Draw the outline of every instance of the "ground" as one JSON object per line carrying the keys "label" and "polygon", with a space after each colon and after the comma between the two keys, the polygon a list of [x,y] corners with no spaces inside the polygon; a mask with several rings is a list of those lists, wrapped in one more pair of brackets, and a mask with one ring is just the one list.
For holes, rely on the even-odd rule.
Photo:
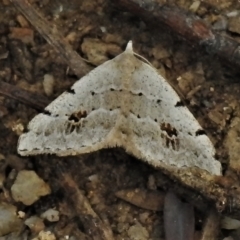
{"label": "ground", "polygon": [[[147,210],[147,203],[141,199],[145,193],[152,199],[151,191],[168,190],[173,183],[159,178],[159,171],[127,154],[121,149],[105,150],[85,156],[60,158],[53,156],[20,157],[17,153],[17,142],[20,134],[26,130],[28,123],[39,111],[4,95],[0,95],[0,188],[0,210],[4,217],[0,224],[0,239],[67,239],[66,235],[71,239],[111,239],[108,234],[110,228],[115,239],[130,239],[134,240],[157,239],[164,239],[164,228],[161,204],[158,209]],[[129,40],[133,41],[134,51],[148,60],[170,83],[207,133],[216,148],[217,155],[223,166],[223,170],[229,174],[239,173],[238,155],[240,147],[239,141],[240,121],[239,103],[240,97],[237,67],[226,64],[215,55],[205,53],[199,44],[191,44],[184,36],[178,37],[172,32],[151,25],[133,14],[126,11],[113,2],[106,0],[73,1],[29,0],[30,4],[63,35],[65,39],[82,58],[91,69],[116,56],[122,52]],[[74,72],[59,54],[23,16],[9,0],[3,0],[0,5],[0,80],[26,90],[43,96],[49,103],[79,79]],[[218,33],[231,37],[238,43],[240,34],[240,4],[233,0],[218,0],[204,1],[180,0],[169,2],[202,18]],[[115,196],[117,191],[124,190],[125,198],[136,189],[140,189],[135,198],[130,200],[131,204]],[[24,192],[22,182],[35,182],[38,190],[33,195]],[[197,235],[202,229],[201,221],[206,218],[206,214],[196,210],[195,217]],[[219,226],[217,239],[222,239],[230,234],[234,237],[234,233],[221,231]],[[58,211],[50,214],[54,220],[41,216],[47,209],[54,209]],[[46,236],[41,236],[42,230],[51,232]],[[13,187],[19,186],[17,195]],[[163,198],[160,192],[156,199]],[[86,204],[81,205],[79,199]]]}

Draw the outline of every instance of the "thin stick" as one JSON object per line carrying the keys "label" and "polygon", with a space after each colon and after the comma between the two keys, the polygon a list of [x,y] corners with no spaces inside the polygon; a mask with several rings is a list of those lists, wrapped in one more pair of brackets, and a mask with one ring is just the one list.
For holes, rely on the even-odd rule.
{"label": "thin stick", "polygon": [[5,95],[3,96],[9,97],[18,101],[34,109],[38,110],[43,111],[45,107],[49,104],[49,100],[45,97],[42,95],[41,95],[27,91],[13,85],[0,81],[0,94]]}
{"label": "thin stick", "polygon": [[93,237],[98,237],[95,239],[108,240],[113,240],[113,234],[111,228],[107,223],[102,221],[92,208],[88,200],[84,195],[77,184],[74,180],[70,175],[66,173],[62,173],[61,170],[57,173],[61,174],[60,180],[61,179],[60,183],[68,197],[69,204],[75,209],[76,213],[76,215],[81,216],[82,216],[83,220],[83,224],[86,229],[87,230],[89,235]]}
{"label": "thin stick", "polygon": [[83,61],[76,51],[73,50],[70,44],[66,42],[61,34],[57,31],[55,25],[54,27],[48,22],[25,0],[10,0],[15,6],[29,21],[36,29],[47,42],[54,47],[55,50],[62,56],[66,63],[74,72],[79,78],[86,74],[87,73],[91,70],[89,66]]}
{"label": "thin stick", "polygon": [[210,55],[215,55],[225,63],[227,63],[231,66],[235,67],[240,65],[240,44],[233,39],[223,36],[213,31],[207,24],[207,23],[195,15],[189,12],[180,9],[176,7],[165,5],[167,4],[161,5],[155,1],[146,1],[145,5],[142,0],[113,0],[116,4],[124,8],[135,15],[136,15],[143,19],[149,26],[153,26],[158,29],[162,29],[163,26],[165,26],[193,46],[193,45],[200,46]]}

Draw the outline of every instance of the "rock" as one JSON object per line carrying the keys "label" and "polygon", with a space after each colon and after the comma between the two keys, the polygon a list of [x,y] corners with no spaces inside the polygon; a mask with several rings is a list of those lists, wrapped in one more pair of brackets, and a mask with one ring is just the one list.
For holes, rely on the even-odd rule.
{"label": "rock", "polygon": [[49,74],[45,74],[44,76],[43,85],[44,91],[47,96],[51,96],[53,94],[54,86],[55,81],[53,75]]}
{"label": "rock", "polygon": [[43,219],[40,218],[36,216],[31,216],[30,218],[26,219],[24,223],[30,228],[33,233],[38,233],[44,229],[45,228],[45,224],[43,223]]}
{"label": "rock", "polygon": [[236,229],[240,228],[240,222],[239,220],[230,218],[225,216],[225,218],[224,216],[221,222],[221,228],[230,230],[235,229]]}
{"label": "rock", "polygon": [[209,119],[215,123],[215,124],[219,125],[220,129],[223,129],[224,126],[225,128],[226,122],[222,113],[216,109],[212,109],[214,110],[211,110],[208,114]]}
{"label": "rock", "polygon": [[189,8],[190,11],[195,12],[197,11],[201,3],[201,1],[193,1],[193,2]]}
{"label": "rock", "polygon": [[139,223],[134,224],[136,225],[131,226],[127,232],[130,239],[133,240],[145,240],[149,239],[149,234],[146,229],[147,228],[145,228]]}
{"label": "rock", "polygon": [[212,28],[215,30],[220,31],[226,30],[227,29],[227,25],[228,23],[226,18],[222,17],[220,18],[214,23]]}
{"label": "rock", "polygon": [[18,15],[16,18],[21,27],[25,28],[29,27],[29,23],[22,15]]}
{"label": "rock", "polygon": [[118,223],[116,229],[118,233],[121,233],[125,231],[129,228],[129,224],[127,223]]}
{"label": "rock", "polygon": [[17,210],[17,208],[15,206],[1,202],[0,205],[0,236],[6,235],[11,233],[12,232],[18,231],[20,230],[23,223],[22,222],[18,217],[16,212]]}
{"label": "rock", "polygon": [[115,56],[121,53],[122,51],[120,47],[115,44],[105,43],[97,39],[85,38],[81,46],[81,48],[84,53],[87,57],[90,62],[96,65],[99,65],[103,63],[108,60],[109,60],[109,55]]}
{"label": "rock", "polygon": [[229,237],[226,237],[222,240],[234,240],[230,235]]}
{"label": "rock", "polygon": [[230,18],[238,16],[240,12],[238,11],[240,10],[235,10],[231,11],[227,13],[226,14],[227,17]]}
{"label": "rock", "polygon": [[56,238],[54,234],[52,232],[48,231],[41,231],[38,236],[38,237],[31,240],[56,240]]}
{"label": "rock", "polygon": [[23,170],[19,172],[15,181],[11,188],[12,196],[15,201],[19,201],[28,206],[34,203],[35,202],[42,196],[48,195],[51,191],[49,185],[44,182],[34,171],[24,170]]}
{"label": "rock", "polygon": [[59,221],[59,211],[58,211],[54,209],[48,209],[48,210],[41,214],[41,218],[43,218],[49,221],[50,222],[55,222]]}
{"label": "rock", "polygon": [[159,60],[163,59],[168,58],[172,55],[171,54],[166,48],[161,45],[159,45],[155,46],[152,50],[152,55],[153,55],[155,59]]}
{"label": "rock", "polygon": [[22,28],[14,27],[10,29],[11,31],[10,35],[8,36],[13,39],[18,39],[22,41],[23,43],[28,44],[34,45],[34,33],[32,29],[30,28]]}
{"label": "rock", "polygon": [[180,88],[183,93],[183,94],[187,95],[190,91],[196,88],[198,91],[199,86],[205,81],[204,72],[201,63],[198,63],[193,66],[189,67],[188,71],[184,72],[181,76],[177,78],[179,88]]}
{"label": "rock", "polygon": [[231,32],[240,34],[240,16],[235,16],[237,17],[230,18],[228,24],[228,30]]}

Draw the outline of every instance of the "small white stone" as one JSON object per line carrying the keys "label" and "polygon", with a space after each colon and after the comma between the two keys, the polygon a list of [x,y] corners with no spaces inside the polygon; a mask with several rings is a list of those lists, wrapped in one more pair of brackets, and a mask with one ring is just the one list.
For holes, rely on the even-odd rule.
{"label": "small white stone", "polygon": [[233,17],[235,17],[239,15],[239,10],[234,10],[232,11],[227,13],[226,16],[230,18]]}
{"label": "small white stone", "polygon": [[88,178],[92,183],[96,183],[99,182],[99,178],[98,174],[94,174],[88,177]]}
{"label": "small white stone", "polygon": [[128,231],[127,230],[128,235],[131,240],[145,240],[149,239],[149,234],[146,229],[147,228],[145,228],[139,223],[136,224],[130,227]]}
{"label": "small white stone", "polygon": [[56,240],[56,238],[54,234],[52,232],[48,231],[41,231],[38,236],[38,240]]}
{"label": "small white stone", "polygon": [[226,237],[222,240],[235,240],[230,236]]}
{"label": "small white stone", "polygon": [[59,211],[58,211],[54,209],[48,209],[48,210],[41,214],[41,218],[43,218],[49,221],[50,222],[55,222],[59,221]]}
{"label": "small white stone", "polygon": [[18,202],[19,201],[26,205],[30,205],[34,203],[36,201],[42,196],[48,195],[51,191],[49,185],[42,180],[34,171],[23,170],[19,172],[15,181],[11,188],[11,191],[13,199]]}
{"label": "small white stone", "polygon": [[47,96],[51,96],[53,94],[54,86],[55,81],[53,75],[47,74],[44,75],[43,86],[45,93]]}
{"label": "small white stone", "polygon": [[2,202],[0,204],[0,237],[16,231],[19,231],[21,228],[23,224],[21,219],[19,219],[16,213],[17,210],[15,206]]}
{"label": "small white stone", "polygon": [[24,223],[30,228],[33,233],[38,233],[44,229],[45,228],[45,224],[43,223],[43,219],[40,218],[36,216],[32,216],[28,218],[27,218]]}
{"label": "small white stone", "polygon": [[190,7],[189,8],[190,11],[195,12],[197,11],[201,3],[201,1],[194,1]]}
{"label": "small white stone", "polygon": [[224,229],[233,230],[231,229],[236,229],[240,228],[240,222],[239,220],[227,217],[223,217],[222,221],[221,222],[221,227]]}
{"label": "small white stone", "polygon": [[26,213],[22,211],[18,211],[18,217],[22,219],[26,216]]}
{"label": "small white stone", "polygon": [[107,31],[107,30],[105,26],[101,26],[100,28],[103,33],[106,33]]}

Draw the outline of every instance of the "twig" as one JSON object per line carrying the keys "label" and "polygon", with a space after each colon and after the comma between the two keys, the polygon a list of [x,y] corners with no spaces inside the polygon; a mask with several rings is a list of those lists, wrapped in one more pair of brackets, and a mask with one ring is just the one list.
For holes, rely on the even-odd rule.
{"label": "twig", "polygon": [[59,181],[61,185],[65,191],[68,198],[67,198],[71,207],[72,205],[76,212],[76,215],[80,216],[83,220],[83,224],[89,235],[93,237],[93,239],[106,240],[113,240],[113,234],[111,228],[107,224],[107,223],[102,221],[94,211],[91,206],[88,200],[84,195],[80,189],[79,191],[79,187],[70,175],[66,173],[62,173],[61,168],[58,174],[61,174],[61,178],[60,176],[61,181]]}
{"label": "twig", "polygon": [[198,45],[202,46],[205,51],[211,55],[215,55],[219,58],[224,62],[229,64],[235,67],[240,65],[240,44],[232,39],[221,35],[211,30],[211,28],[201,19],[193,14],[175,7],[166,5],[161,5],[155,1],[129,0],[114,0],[115,3],[120,6],[132,13],[138,16],[148,23],[156,28],[161,29],[163,25],[167,27],[174,32],[179,36],[192,45]]}
{"label": "twig", "polygon": [[49,104],[49,100],[45,97],[42,95],[41,95],[27,91],[13,85],[0,81],[0,94],[9,97],[18,101],[34,109],[38,110],[43,111],[45,107]]}
{"label": "twig", "polygon": [[89,66],[84,62],[78,54],[77,52],[72,49],[71,45],[66,42],[59,32],[57,32],[56,27],[51,26],[51,24],[44,19],[26,0],[10,0],[15,6],[29,21],[45,39],[49,44],[53,46],[56,51],[62,56],[65,61],[78,77],[80,78],[91,70]]}
{"label": "twig", "polygon": [[[163,169],[158,169],[162,172],[168,176],[173,181],[172,188],[178,193],[182,196],[189,196],[187,193],[190,190],[193,192],[197,193],[199,199],[202,195],[203,199],[202,198],[203,204],[199,207],[203,209],[206,208],[205,200],[210,204],[214,204],[216,209],[224,215],[235,218],[240,220],[240,214],[239,216],[240,208],[240,190],[238,184],[234,185],[230,188],[223,187],[218,183],[220,177],[224,182],[224,179],[227,180],[227,178],[223,176],[215,176],[211,175],[205,171],[201,171],[200,169],[191,168],[193,169],[182,169],[178,170],[174,169],[167,171]],[[196,198],[195,200],[192,192],[189,197],[190,203],[195,205],[199,202]],[[178,189],[177,190],[178,186],[174,187],[174,182],[178,183],[187,189],[183,191]]]}
{"label": "twig", "polygon": [[220,223],[221,217],[220,219],[220,214],[218,213],[213,209],[212,208],[209,212],[207,219],[205,221],[204,228],[203,228],[201,240],[207,240],[211,239],[214,240],[218,239],[220,227]]}

